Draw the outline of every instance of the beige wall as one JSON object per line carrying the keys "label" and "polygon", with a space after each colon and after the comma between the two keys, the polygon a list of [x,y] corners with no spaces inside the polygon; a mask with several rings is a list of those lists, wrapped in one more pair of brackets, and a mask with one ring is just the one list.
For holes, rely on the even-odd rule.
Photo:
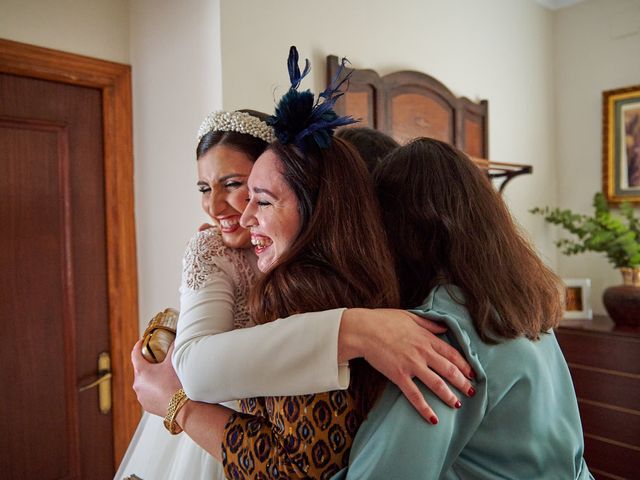
{"label": "beige wall", "polygon": [[[506,197],[512,212],[529,233],[548,262],[555,267],[556,252],[543,223],[526,212],[531,206],[556,202],[556,181],[553,142],[553,85],[552,62],[553,55],[552,12],[541,7],[533,1],[493,0],[459,0],[448,2],[433,0],[364,0],[309,2],[294,0],[267,2],[256,0],[221,0],[223,107],[230,109],[250,106],[271,113],[275,101],[287,88],[286,58],[290,44],[295,44],[303,56],[309,57],[312,63],[312,78],[302,85],[320,91],[325,83],[325,57],[330,54],[348,57],[356,68],[372,68],[383,74],[403,69],[412,69],[430,74],[446,84],[455,93],[476,100],[484,98],[489,99],[490,137],[490,157],[496,161],[533,164],[535,174],[515,179],[507,189]],[[316,6],[304,8],[302,4]]]}
{"label": "beige wall", "polygon": [[131,59],[133,67],[134,126],[136,167],[136,218],[137,222],[141,325],[145,325],[152,315],[168,306],[177,307],[182,255],[188,239],[206,219],[199,207],[199,194],[196,188],[195,138],[202,118],[211,110],[221,108],[219,5],[217,0],[136,0],[131,3]]}
{"label": "beige wall", "polygon": [[136,214],[140,301],[140,322],[143,327],[152,314],[168,306],[177,306],[181,258],[188,238],[205,219],[199,208],[199,198],[195,185],[195,136],[201,119],[211,110],[221,108],[219,0],[90,0],[2,0],[0,7],[0,37],[22,42],[132,65],[134,129],[135,206]]}
{"label": "beige wall", "polygon": [[94,0],[90,1],[68,0],[0,0],[0,37],[21,42],[121,63],[129,63],[129,0]]}
{"label": "beige wall", "polygon": [[[602,91],[640,84],[640,2],[632,0],[588,0],[583,3],[556,13],[554,28],[556,32],[555,54],[554,59],[557,120],[556,155],[558,162],[558,206],[585,213],[592,213],[591,201],[594,193],[601,190],[602,146]],[[621,283],[618,273],[612,268],[603,255],[589,253],[571,257],[558,255],[558,272],[565,278],[592,278],[591,300],[595,313],[604,313],[601,298],[603,289],[610,285]],[[553,228],[548,227],[550,235],[556,234]]]}
{"label": "beige wall", "polygon": [[547,261],[565,277],[591,277],[594,283],[594,303],[598,311],[601,288],[618,280],[614,271],[596,254],[570,258],[558,255],[552,242],[557,232],[526,212],[535,205],[557,205],[588,211],[591,194],[600,188],[600,91],[640,83],[640,63],[631,59],[640,58],[640,36],[637,32],[638,2],[633,0],[593,0],[551,13],[532,0],[459,0],[448,2],[433,0],[361,0],[316,2],[243,0],[91,0],[3,0],[0,9],[0,37],[133,65],[134,135],[141,323],[164,306],[176,305],[180,258],[187,238],[205,217],[199,212],[193,157],[196,130],[201,119],[211,109],[250,107],[270,111],[287,86],[285,59],[291,43],[313,62],[312,78],[303,85],[318,90],[324,85],[326,54],[347,55],[356,67],[371,67],[383,74],[406,68],[430,73],[461,96],[489,99],[491,159],[533,164],[535,173],[512,181],[504,197]]}

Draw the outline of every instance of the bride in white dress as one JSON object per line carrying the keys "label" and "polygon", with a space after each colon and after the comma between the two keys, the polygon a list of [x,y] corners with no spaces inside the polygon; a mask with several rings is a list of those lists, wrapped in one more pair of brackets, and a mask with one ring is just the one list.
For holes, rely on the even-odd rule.
{"label": "bride in white dress", "polygon": [[[470,385],[461,372],[470,377],[469,367],[459,354],[427,330],[443,331],[421,319],[409,320],[405,311],[384,311],[384,317],[375,311],[357,311],[359,322],[346,322],[347,312],[355,319],[356,311],[340,309],[296,315],[242,331],[252,325],[247,308],[247,295],[256,275],[255,260],[248,232],[240,227],[238,222],[247,198],[246,180],[256,159],[274,137],[260,112],[213,112],[202,124],[198,137],[198,185],[202,195],[202,206],[215,225],[193,236],[185,253],[180,291],[180,312],[173,362],[188,399],[210,403],[231,402],[224,405],[235,408],[233,399],[267,395],[295,395],[348,388],[349,381],[348,359],[362,355],[361,351],[345,353],[350,338],[368,336],[364,347],[366,359],[409,394],[413,385],[412,376],[419,376],[426,385],[433,384],[430,369],[428,378],[423,372],[428,364],[464,393]],[[133,475],[144,480],[183,479],[225,479],[221,464],[201,448],[184,433],[172,435],[166,430],[161,417],[145,412],[114,479],[119,480]],[[411,401],[426,419],[433,413],[422,398]],[[452,407],[458,398],[448,389],[438,395]],[[448,373],[452,364],[459,368],[455,374]],[[425,343],[435,346],[432,351],[425,352]],[[423,364],[416,366],[416,358],[425,359]],[[268,363],[269,369],[255,369]]]}
{"label": "bride in white dress", "polygon": [[[241,228],[238,221],[246,203],[246,180],[256,159],[273,139],[273,132],[256,113],[234,112],[216,112],[205,119],[198,135],[198,187],[202,194],[202,207],[215,224],[193,236],[184,255],[182,279],[180,290],[180,317],[178,323],[176,345],[181,345],[194,339],[252,325],[247,308],[247,295],[254,280],[255,256],[249,249],[251,245],[248,231]],[[145,480],[178,479],[209,479],[224,478],[219,462],[205,452],[185,434],[171,435],[165,428],[161,418],[145,412],[115,477],[119,480],[133,474]],[[229,402],[227,406],[236,408],[235,402]]]}

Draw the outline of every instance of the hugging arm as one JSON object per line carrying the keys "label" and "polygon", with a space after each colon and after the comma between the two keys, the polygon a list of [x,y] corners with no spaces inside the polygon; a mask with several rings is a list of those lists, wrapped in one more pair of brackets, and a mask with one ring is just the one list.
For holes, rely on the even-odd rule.
{"label": "hugging arm", "polygon": [[[460,412],[450,409],[438,401],[434,393],[421,382],[417,383],[420,394],[433,406],[436,414],[440,419],[438,425],[432,426],[420,421],[413,407],[396,387],[389,385],[357,433],[351,450],[348,469],[343,469],[334,480],[356,479],[371,480],[393,478],[400,478],[408,480],[449,478],[452,473],[452,465],[456,462],[456,478],[481,477],[474,465],[472,458],[460,459],[460,453],[469,443],[491,408],[486,370],[477,355],[472,354],[479,349],[472,344],[469,335],[459,326],[462,322],[453,315],[439,312],[436,317],[446,322],[450,328],[443,337],[451,347],[468,356],[477,375],[476,386],[477,391],[473,398],[466,399]],[[420,307],[415,313],[432,314],[426,307]]]}
{"label": "hugging arm", "polygon": [[460,353],[429,331],[443,332],[443,327],[402,310],[341,309],[297,315],[266,324],[215,335],[215,318],[206,313],[207,306],[203,304],[199,315],[181,315],[181,329],[176,340],[176,349],[172,359],[189,398],[200,401],[214,403],[239,398],[270,395],[295,395],[347,388],[349,381],[348,360],[362,356],[374,367],[399,386],[410,402],[426,420],[434,417],[434,412],[419,391],[413,379],[417,377],[430,388],[449,406],[454,407],[458,398],[441,378],[448,380],[454,387],[469,395],[472,370]]}
{"label": "hugging arm", "polygon": [[406,398],[422,417],[432,423],[439,417],[418,387],[414,379],[419,380],[441,400],[450,407],[459,408],[462,404],[449,386],[452,386],[470,398],[476,393],[469,380],[475,377],[474,371],[459,351],[433,333],[445,333],[446,328],[433,321],[403,310],[391,309],[349,309],[344,312],[338,341],[340,361],[362,356],[371,365],[399,387]]}
{"label": "hugging arm", "polygon": [[431,332],[441,333],[445,328],[402,310],[337,309],[296,315],[259,326],[233,330],[238,283],[237,271],[231,259],[236,253],[223,248],[218,237],[202,231],[191,241],[190,252],[207,252],[207,259],[194,254],[185,254],[185,270],[197,274],[192,276],[203,281],[195,288],[187,288],[184,277],[181,289],[181,311],[173,358],[173,363],[187,395],[193,400],[212,403],[256,396],[306,394],[347,388],[349,383],[348,361],[361,356],[401,388],[409,400],[425,419],[431,419],[434,414],[412,379],[418,377],[447,404],[453,408],[458,400],[442,378],[466,394],[470,391],[471,368],[458,352]]}
{"label": "hugging arm", "polygon": [[[250,328],[238,329],[217,336],[210,325],[216,323],[215,318],[203,311],[192,316],[189,312],[181,313],[181,327],[178,332],[173,362],[187,394],[192,399],[212,403],[256,396],[277,395],[293,395],[348,388],[349,370],[346,361],[341,365],[337,360],[337,339],[340,326],[342,309],[337,309],[294,316]],[[200,305],[198,310],[207,308]]]}
{"label": "hugging arm", "polygon": [[226,248],[217,232],[213,229],[196,234],[190,243],[185,256],[180,301],[180,313],[173,362],[187,395],[194,400],[213,403],[256,396],[273,395],[292,395],[348,388],[349,370],[347,362],[337,363],[337,341],[342,309],[305,314],[303,322],[297,316],[248,329],[233,327],[249,319],[246,302],[251,282],[251,271],[246,252]]}
{"label": "hugging arm", "polygon": [[[135,375],[133,387],[136,393],[138,400],[145,411],[163,418],[167,413],[167,407],[172,396],[181,386],[180,382],[174,370],[169,356],[162,362],[155,364],[147,362],[141,354],[141,341],[137,341],[131,353],[131,358]],[[189,400],[176,414],[176,422],[192,440],[211,455],[221,461],[221,447],[223,440],[224,427],[231,417],[233,411],[223,406]]]}

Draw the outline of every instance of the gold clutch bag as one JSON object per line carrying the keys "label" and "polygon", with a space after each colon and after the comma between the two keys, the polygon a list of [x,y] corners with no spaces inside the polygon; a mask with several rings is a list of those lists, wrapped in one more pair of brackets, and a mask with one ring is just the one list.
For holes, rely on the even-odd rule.
{"label": "gold clutch bag", "polygon": [[143,335],[142,354],[145,359],[152,363],[157,363],[162,362],[165,358],[168,350],[175,339],[179,312],[171,308],[168,308],[153,317],[150,321]]}

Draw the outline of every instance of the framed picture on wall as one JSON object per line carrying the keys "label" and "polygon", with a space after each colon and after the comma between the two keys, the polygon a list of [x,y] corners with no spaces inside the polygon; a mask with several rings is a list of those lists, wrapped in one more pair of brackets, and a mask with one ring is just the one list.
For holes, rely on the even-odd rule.
{"label": "framed picture on wall", "polygon": [[603,92],[603,190],[609,202],[618,203],[626,200],[632,202],[640,202],[640,85]]}
{"label": "framed picture on wall", "polygon": [[587,278],[581,279],[562,279],[565,286],[565,309],[563,319],[592,319],[592,310],[590,306],[590,302],[591,280]]}

